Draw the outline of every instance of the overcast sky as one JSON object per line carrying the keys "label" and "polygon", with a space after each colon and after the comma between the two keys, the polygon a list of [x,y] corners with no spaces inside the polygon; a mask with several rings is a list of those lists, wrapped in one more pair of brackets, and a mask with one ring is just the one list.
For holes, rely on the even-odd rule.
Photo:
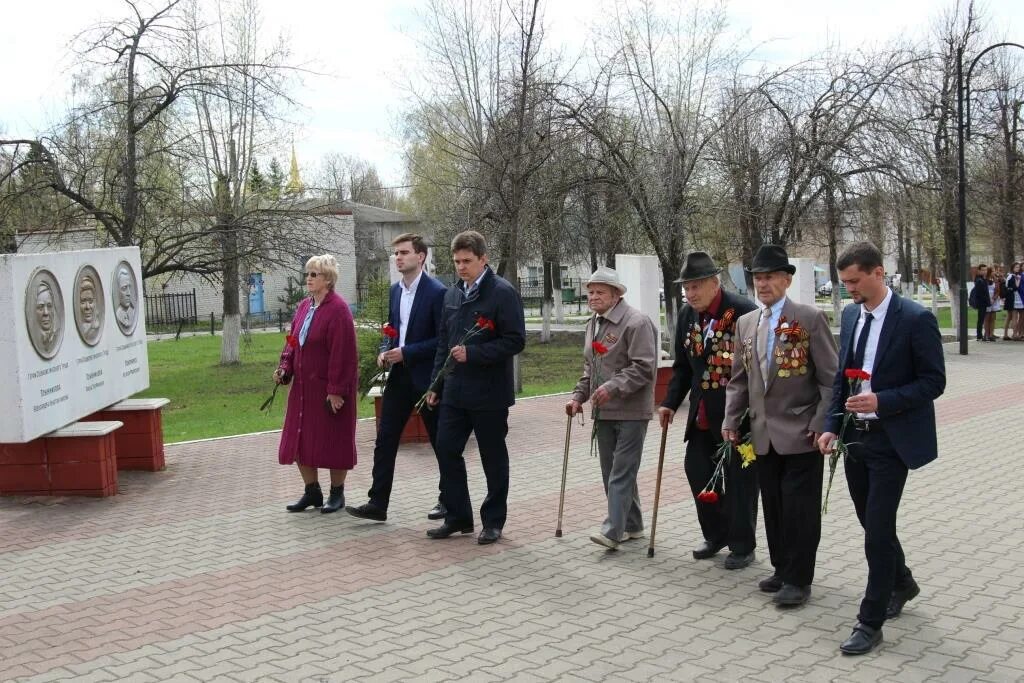
{"label": "overcast sky", "polygon": [[[417,12],[423,3],[410,0],[263,0],[266,29],[286,32],[298,59],[328,76],[307,78],[294,95],[305,107],[296,114],[295,142],[301,166],[311,171],[325,153],[336,152],[362,157],[376,164],[385,183],[400,185],[404,178],[396,120],[405,103],[399,83],[416,57],[411,35],[416,33]],[[61,119],[74,61],[67,48],[74,34],[100,20],[126,16],[122,0],[6,0],[0,25],[0,130],[9,135],[34,136]],[[954,0],[734,0],[728,4],[732,30],[749,32],[752,44],[763,45],[762,57],[789,64],[831,43],[851,48],[866,44],[881,44],[903,35],[914,41],[923,39],[934,16]],[[594,0],[547,0],[548,39],[572,55],[585,46],[588,25],[600,21],[600,4]],[[996,37],[1024,43],[1024,0],[991,0],[982,5]]]}

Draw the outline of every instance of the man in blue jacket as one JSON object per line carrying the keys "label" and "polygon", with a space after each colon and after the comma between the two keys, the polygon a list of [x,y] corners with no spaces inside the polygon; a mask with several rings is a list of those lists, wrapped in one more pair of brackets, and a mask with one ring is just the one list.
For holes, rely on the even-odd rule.
{"label": "man in blue jacket", "polygon": [[[896,532],[897,512],[908,473],[938,457],[934,401],[943,393],[946,381],[941,338],[935,317],[923,307],[892,292],[885,284],[882,254],[874,245],[864,242],[850,245],[836,261],[840,279],[855,301],[842,311],[839,364],[833,386],[832,406],[818,444],[823,455],[831,452],[846,411],[855,414],[851,426],[841,437],[849,446],[849,455],[844,460],[845,475],[858,518],[865,531],[865,551],[868,564],[868,581],[855,628],[850,637],[839,646],[843,654],[867,654],[881,642],[883,621],[898,616],[906,602],[917,596],[920,590],[912,575]],[[847,369],[863,370],[871,377],[861,382],[846,379]]]}
{"label": "man in blue jacket", "polygon": [[480,544],[495,543],[500,537],[506,520],[509,479],[509,458],[506,444],[508,409],[514,402],[513,357],[524,349],[525,325],[523,307],[518,292],[505,280],[494,273],[487,264],[486,242],[477,231],[467,231],[454,236],[451,249],[454,266],[461,281],[446,292],[433,372],[436,383],[428,396],[429,406],[439,406],[437,450],[441,471],[442,498],[447,510],[444,525],[427,531],[429,537],[439,539],[475,530],[463,453],[470,434],[476,437],[488,491],[480,510],[482,530],[478,538]]}
{"label": "man in blue jacket", "polygon": [[[396,267],[403,278],[391,286],[388,323],[398,333],[398,337],[389,337],[378,358],[378,365],[390,367],[382,399],[381,416],[376,439],[369,502],[358,507],[347,507],[346,511],[355,517],[385,522],[393,483],[396,459],[402,432],[417,402],[428,388],[438,339],[438,331],[446,286],[423,271],[429,249],[421,235],[405,233],[392,240]],[[432,411],[424,411],[422,417],[436,456],[436,417]],[[440,519],[445,516],[441,500],[427,516],[431,519]]]}

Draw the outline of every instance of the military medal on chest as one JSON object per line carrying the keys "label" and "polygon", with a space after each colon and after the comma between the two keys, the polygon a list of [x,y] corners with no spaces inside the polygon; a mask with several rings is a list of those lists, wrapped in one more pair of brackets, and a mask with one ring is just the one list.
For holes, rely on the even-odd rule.
{"label": "military medal on chest", "polygon": [[795,320],[788,322],[784,316],[780,318],[779,325],[774,331],[777,337],[777,341],[774,347],[774,358],[775,364],[778,369],[778,376],[783,378],[807,374],[809,357],[809,333]]}
{"label": "military medal on chest", "polygon": [[702,377],[702,388],[706,390],[724,388],[730,379],[732,367],[732,359],[734,355],[735,309],[731,308],[724,313],[720,319],[711,322],[708,337],[708,342],[711,352],[707,359],[707,368]]}

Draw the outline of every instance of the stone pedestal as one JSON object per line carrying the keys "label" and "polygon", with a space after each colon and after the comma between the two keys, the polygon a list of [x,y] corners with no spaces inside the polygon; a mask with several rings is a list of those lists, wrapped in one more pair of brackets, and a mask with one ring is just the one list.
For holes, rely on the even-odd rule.
{"label": "stone pedestal", "polygon": [[[404,428],[400,438],[400,443],[425,443],[429,442],[429,433],[420,415],[414,412],[409,418]],[[382,392],[380,387],[376,387],[371,388],[367,395],[374,399],[375,419],[375,424],[378,429],[380,424],[382,407]]]}
{"label": "stone pedestal", "polygon": [[162,471],[165,467],[162,427],[162,408],[168,404],[170,400],[163,398],[151,398],[149,399],[127,399],[95,413],[85,419],[89,421],[97,420],[102,421],[117,420],[123,422],[123,427],[115,432],[117,459],[117,470]]}
{"label": "stone pedestal", "polygon": [[790,258],[789,262],[797,268],[793,277],[793,281],[787,292],[787,297],[798,303],[810,305],[815,305],[815,291],[814,260],[806,258]]}
{"label": "stone pedestal", "polygon": [[659,361],[656,378],[654,403],[657,408],[666,397],[673,373],[673,366],[674,362],[671,358]]}
{"label": "stone pedestal", "polygon": [[661,272],[657,257],[645,255],[616,254],[616,270],[622,283],[626,286],[627,290],[624,298],[631,306],[639,310],[650,318],[658,331],[657,348],[661,350],[661,304],[659,291],[662,284]]}
{"label": "stone pedestal", "polygon": [[118,486],[115,431],[123,425],[121,421],[96,421],[92,422],[77,422],[26,443],[13,444],[9,443],[0,444],[0,495],[76,495],[102,497],[116,495]]}

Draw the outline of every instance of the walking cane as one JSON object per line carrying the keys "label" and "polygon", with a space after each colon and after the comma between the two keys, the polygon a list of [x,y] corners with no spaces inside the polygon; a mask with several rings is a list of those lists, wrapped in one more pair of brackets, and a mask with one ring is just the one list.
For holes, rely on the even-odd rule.
{"label": "walking cane", "polygon": [[665,451],[666,447],[668,425],[663,425],[660,446],[659,459],[657,472],[653,514],[652,521],[650,539],[647,554],[648,557],[654,557],[655,534],[657,525],[659,501]]}
{"label": "walking cane", "polygon": [[564,503],[569,454],[570,438],[573,416],[569,415],[567,421],[567,425],[564,451],[560,498],[558,514],[557,527],[555,533],[556,538],[562,538],[562,526]]}

